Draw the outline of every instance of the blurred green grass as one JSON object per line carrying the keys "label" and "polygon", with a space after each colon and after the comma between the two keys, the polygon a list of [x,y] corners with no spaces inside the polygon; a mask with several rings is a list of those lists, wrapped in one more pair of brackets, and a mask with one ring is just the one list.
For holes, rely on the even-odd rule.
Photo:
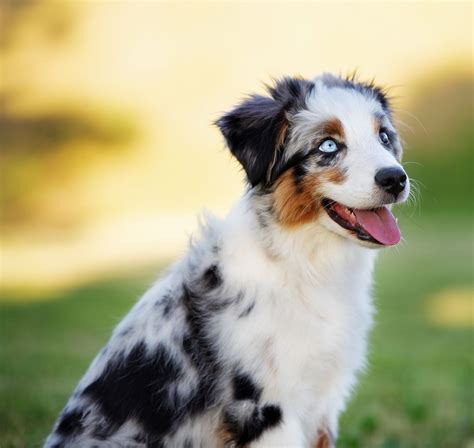
{"label": "blurred green grass", "polygon": [[[376,272],[375,293],[377,309],[376,325],[371,337],[369,368],[342,418],[338,448],[378,447],[389,448],[454,448],[474,446],[474,338],[472,327],[442,327],[428,320],[430,297],[440,290],[462,287],[472,288],[472,181],[470,175],[473,164],[471,130],[458,143],[455,155],[443,150],[443,141],[435,154],[421,151],[416,153],[417,164],[406,164],[410,174],[421,181],[423,198],[418,205],[398,208],[397,213],[401,220],[405,241],[397,248],[382,252]],[[96,353],[107,340],[112,329],[156,276],[160,266],[152,268],[137,268],[127,275],[108,279],[52,296],[45,301],[30,303],[7,297],[0,304],[1,324],[0,331],[0,396],[0,447],[39,447],[69,395]]]}

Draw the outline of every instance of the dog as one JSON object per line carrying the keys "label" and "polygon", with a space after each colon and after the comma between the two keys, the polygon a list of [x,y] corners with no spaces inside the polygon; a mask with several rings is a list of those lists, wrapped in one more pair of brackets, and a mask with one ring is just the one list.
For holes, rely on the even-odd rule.
{"label": "dog", "polygon": [[366,362],[367,336],[372,323],[371,280],[377,249],[399,243],[400,230],[390,210],[392,204],[405,201],[409,194],[409,180],[401,164],[402,147],[394,126],[390,101],[382,87],[325,73],[311,80],[289,76],[274,82],[265,95],[251,95],[216,121],[229,149],[242,166],[246,176],[246,191],[224,220],[209,215],[201,225],[200,237],[191,242],[187,253],[147,292],[115,329],[108,344],[99,353],[65,406],[45,444],[46,448],[75,447],[161,447],[194,448],[235,447],[335,447],[339,417]]}

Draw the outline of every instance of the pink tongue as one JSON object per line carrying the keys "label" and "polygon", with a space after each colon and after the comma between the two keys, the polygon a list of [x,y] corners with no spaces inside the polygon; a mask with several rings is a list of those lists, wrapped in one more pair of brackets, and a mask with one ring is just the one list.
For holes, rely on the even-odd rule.
{"label": "pink tongue", "polygon": [[356,216],[358,222],[361,227],[376,240],[380,243],[386,245],[395,245],[400,241],[401,235],[396,221],[393,215],[388,208],[384,207],[374,210],[362,210],[354,209],[353,211]]}

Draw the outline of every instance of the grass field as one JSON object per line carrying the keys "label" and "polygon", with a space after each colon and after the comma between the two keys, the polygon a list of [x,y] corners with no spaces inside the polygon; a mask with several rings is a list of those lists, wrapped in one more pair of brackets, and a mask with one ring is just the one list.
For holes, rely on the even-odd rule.
{"label": "grass field", "polygon": [[[456,228],[448,227],[446,222],[434,216],[430,219],[404,218],[406,241],[400,248],[381,254],[376,277],[377,324],[372,335],[370,366],[342,419],[339,447],[430,447],[455,448],[471,446],[474,441],[473,334],[471,329],[455,324],[444,326],[430,321],[431,296],[441,290],[470,286],[472,271],[469,222],[457,220]],[[112,278],[52,297],[46,301],[18,303],[5,298],[1,307],[1,365],[0,447],[38,447],[71,391],[98,349],[105,343],[112,328],[154,277],[153,269],[141,269],[128,277]],[[469,306],[464,312],[473,312]]]}

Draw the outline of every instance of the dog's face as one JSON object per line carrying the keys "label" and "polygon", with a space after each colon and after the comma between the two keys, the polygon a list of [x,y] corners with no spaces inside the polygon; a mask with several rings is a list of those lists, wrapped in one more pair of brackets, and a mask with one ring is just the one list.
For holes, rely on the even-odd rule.
{"label": "dog's face", "polygon": [[244,167],[249,182],[256,194],[271,195],[271,213],[282,226],[289,228],[317,220],[329,230],[367,245],[377,247],[399,243],[400,235],[396,221],[389,209],[391,204],[405,201],[409,193],[409,180],[400,164],[402,149],[395,129],[392,123],[388,100],[379,88],[325,74],[313,81],[286,78],[269,89],[270,97],[252,96],[216,122],[222,131],[231,150]]}

